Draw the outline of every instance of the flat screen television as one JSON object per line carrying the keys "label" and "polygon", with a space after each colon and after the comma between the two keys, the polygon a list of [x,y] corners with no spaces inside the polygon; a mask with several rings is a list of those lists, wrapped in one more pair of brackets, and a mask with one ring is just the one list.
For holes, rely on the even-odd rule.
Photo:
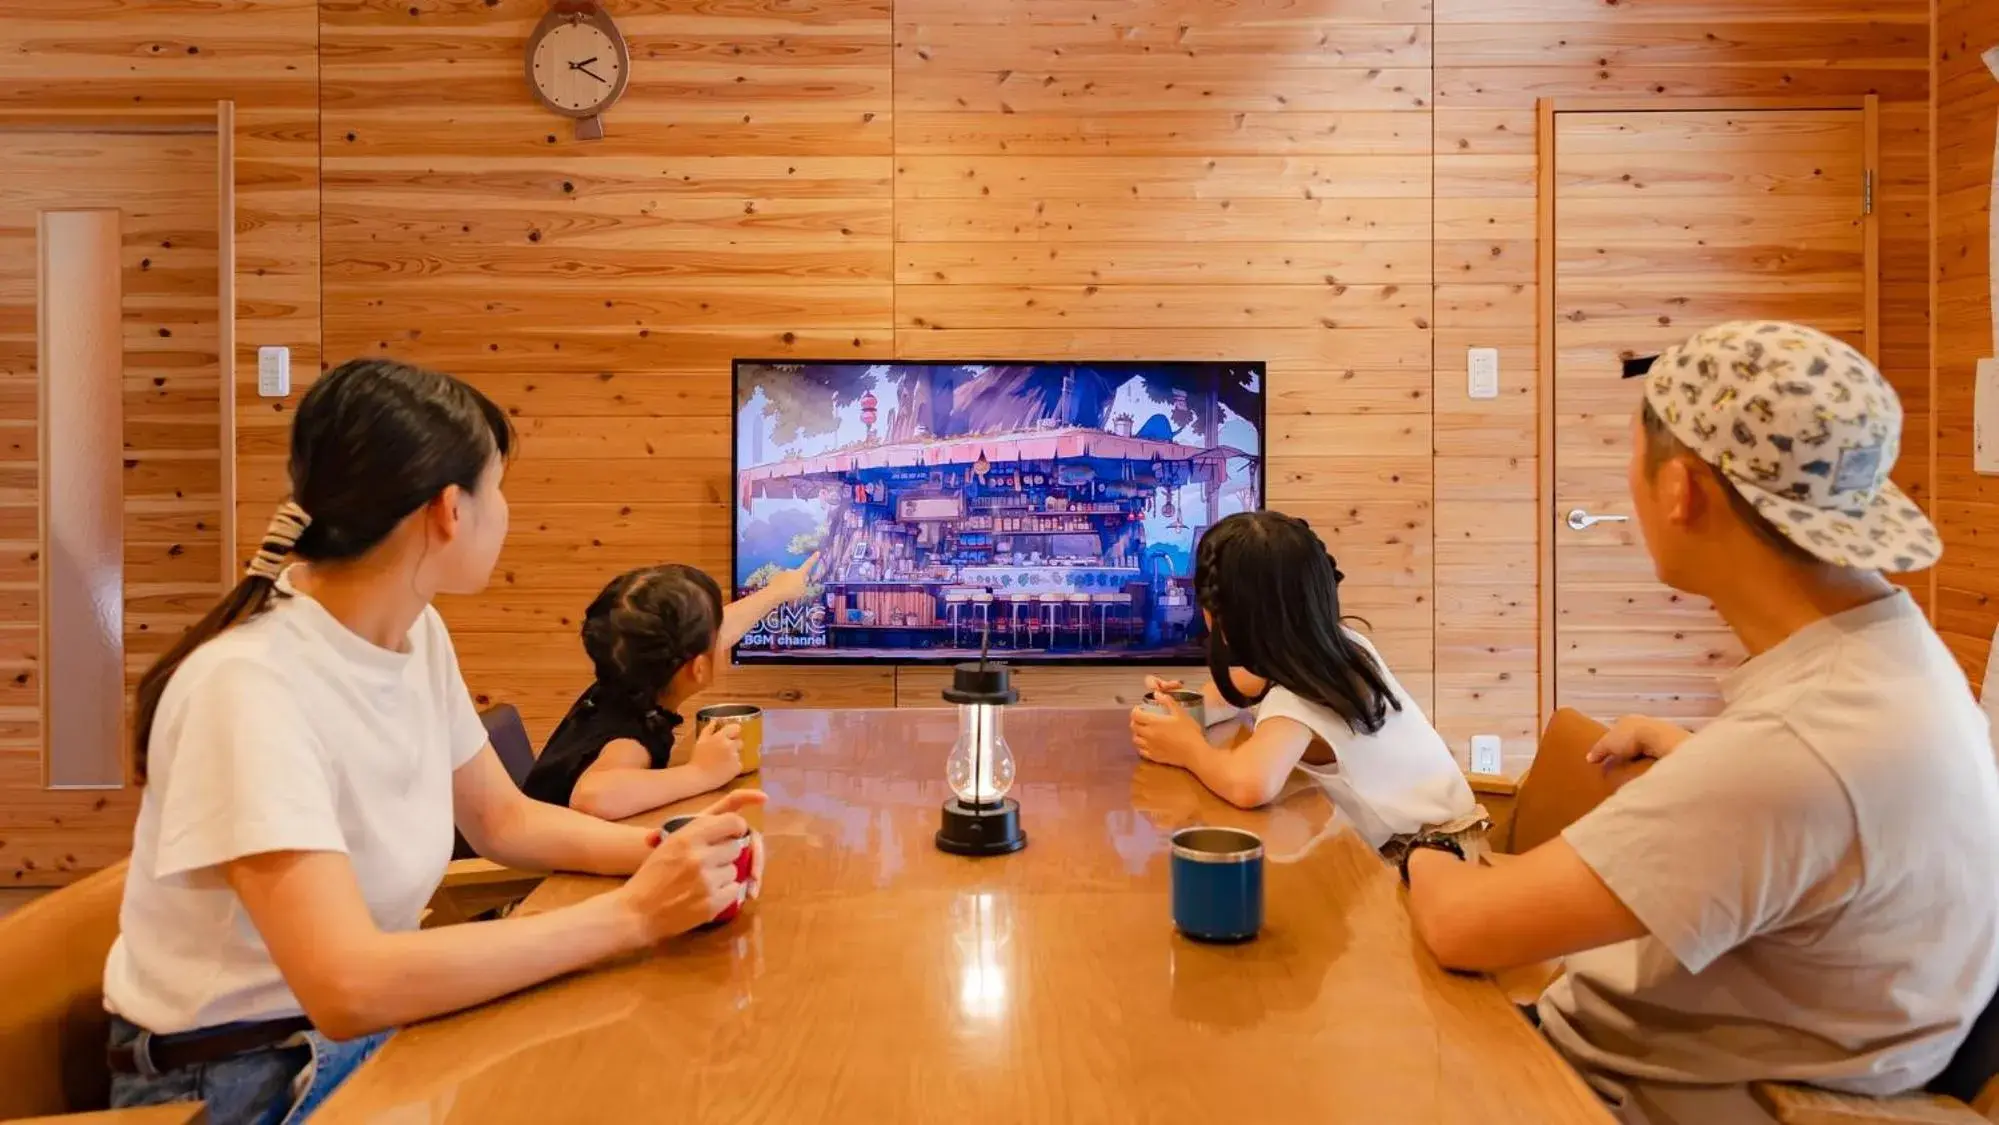
{"label": "flat screen television", "polygon": [[997,656],[1015,664],[1200,663],[1204,638],[1191,580],[1195,543],[1204,529],[1227,514],[1260,508],[1264,494],[1265,368],[1258,362],[809,362],[738,360],[734,365],[732,540],[735,597],[751,592],[818,551],[822,565],[805,601],[771,611],[735,648],[736,663],[945,663],[975,656],[986,641]]}

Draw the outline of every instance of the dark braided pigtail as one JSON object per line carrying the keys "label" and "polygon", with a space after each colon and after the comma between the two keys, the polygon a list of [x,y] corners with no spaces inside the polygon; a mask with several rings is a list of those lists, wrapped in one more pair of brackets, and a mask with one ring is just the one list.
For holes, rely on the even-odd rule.
{"label": "dark braided pigtail", "polygon": [[1375,733],[1382,728],[1390,711],[1402,709],[1377,658],[1347,634],[1337,591],[1343,578],[1321,540],[1305,521],[1272,510],[1230,515],[1207,529],[1197,545],[1194,579],[1198,606],[1214,619],[1207,643],[1208,662],[1219,695],[1240,708],[1256,703],[1236,689],[1228,669],[1237,667],[1336,713],[1357,733]]}
{"label": "dark braided pigtail", "polygon": [[612,704],[641,717],[648,735],[657,742],[670,742],[674,721],[658,699],[675,674],[691,660],[713,649],[720,626],[723,602],[720,587],[703,571],[677,563],[632,570],[611,581],[587,608],[581,632],[585,650],[593,664],[596,679],[589,696],[592,705]]}

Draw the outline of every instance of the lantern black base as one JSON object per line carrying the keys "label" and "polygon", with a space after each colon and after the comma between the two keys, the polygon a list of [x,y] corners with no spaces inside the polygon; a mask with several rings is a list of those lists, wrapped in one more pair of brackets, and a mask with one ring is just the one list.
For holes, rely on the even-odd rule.
{"label": "lantern black base", "polygon": [[1002,798],[998,803],[979,805],[952,799],[942,806],[942,824],[936,836],[936,846],[946,853],[973,857],[1009,854],[1024,848],[1027,841],[1019,822],[1019,803],[1011,798]]}

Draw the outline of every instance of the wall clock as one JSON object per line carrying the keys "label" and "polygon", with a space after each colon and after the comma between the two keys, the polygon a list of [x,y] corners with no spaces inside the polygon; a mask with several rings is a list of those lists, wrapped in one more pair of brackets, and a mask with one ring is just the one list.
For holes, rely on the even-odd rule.
{"label": "wall clock", "polygon": [[629,78],[630,61],[626,41],[598,0],[554,0],[528,40],[525,63],[527,80],[537,99],[551,111],[576,120],[575,133],[578,140],[600,139],[603,134],[601,115],[623,94]]}

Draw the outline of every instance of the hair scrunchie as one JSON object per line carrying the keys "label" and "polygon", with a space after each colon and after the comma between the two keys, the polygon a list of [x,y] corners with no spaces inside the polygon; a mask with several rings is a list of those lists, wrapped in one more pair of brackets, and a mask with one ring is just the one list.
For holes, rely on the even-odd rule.
{"label": "hair scrunchie", "polygon": [[311,523],[311,517],[294,501],[287,501],[278,508],[265,532],[258,549],[246,567],[249,577],[260,577],[276,583],[297,541]]}

